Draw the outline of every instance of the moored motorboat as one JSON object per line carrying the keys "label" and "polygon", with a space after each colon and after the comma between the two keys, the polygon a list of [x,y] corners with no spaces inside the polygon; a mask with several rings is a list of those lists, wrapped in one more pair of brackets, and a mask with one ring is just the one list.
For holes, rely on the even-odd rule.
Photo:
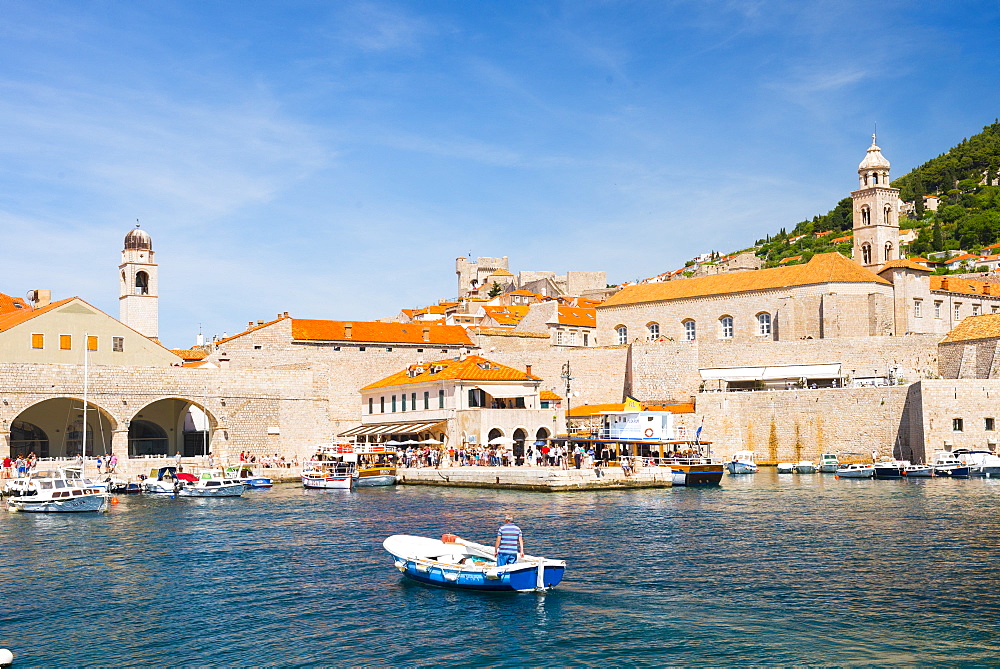
{"label": "moored motorboat", "polygon": [[152,469],[148,478],[143,479],[140,484],[143,492],[150,494],[173,495],[185,484],[177,478],[177,467],[173,466],[167,466],[154,469]]}
{"label": "moored motorboat", "polygon": [[949,454],[942,453],[937,456],[932,466],[937,476],[948,476],[954,478],[970,478],[970,467],[957,458]]}
{"label": "moored motorboat", "polygon": [[874,471],[874,467],[872,464],[852,463],[838,469],[836,472],[836,478],[862,478],[869,479],[873,477]]}
{"label": "moored motorboat", "polygon": [[794,469],[796,473],[803,474],[812,474],[816,472],[816,465],[811,461],[805,460],[801,460],[794,465]]}
{"label": "moored motorboat", "polygon": [[725,465],[726,469],[731,475],[757,473],[758,467],[755,461],[755,455],[754,451],[737,451]]}
{"label": "moored motorboat", "polygon": [[956,449],[952,454],[969,468],[969,475],[972,477],[1000,477],[1000,456],[998,456],[992,451],[986,450],[964,449]]}
{"label": "moored motorboat", "polygon": [[817,469],[822,473],[835,473],[840,467],[838,456],[834,453],[823,453],[819,461]]}
{"label": "moored motorboat", "polygon": [[906,467],[910,465],[909,461],[901,460],[892,460],[888,461],[882,461],[878,462],[873,465],[873,478],[882,480],[891,479],[898,479],[903,477],[903,473]]}
{"label": "moored motorboat", "polygon": [[244,483],[248,489],[268,489],[273,487],[273,480],[268,477],[260,475],[254,473],[253,465],[244,463],[236,466],[230,466],[225,469],[225,477],[238,479]]}
{"label": "moored motorboat", "polygon": [[394,559],[394,565],[405,577],[426,584],[451,588],[492,591],[544,591],[557,585],[562,579],[565,569],[565,561],[525,555],[512,564],[497,566],[493,547],[463,540],[453,535],[444,535],[441,540],[407,535],[393,535],[384,540],[383,547]]}
{"label": "moored motorboat", "polygon": [[98,512],[107,511],[110,497],[108,493],[85,487],[80,479],[66,477],[64,472],[41,471],[30,474],[23,487],[18,489],[7,501],[7,510],[13,512],[49,513],[62,512]]}
{"label": "moored motorboat", "polygon": [[[202,473],[200,477],[193,481],[187,481],[177,492],[177,497],[239,497],[246,491],[247,487],[246,483],[240,479],[225,477],[220,470],[209,470]],[[185,477],[184,473],[178,476]]]}
{"label": "moored motorboat", "polygon": [[912,464],[905,467],[903,471],[903,476],[910,478],[927,478],[934,477],[936,474],[933,466],[924,464]]}
{"label": "moored motorboat", "polygon": [[396,454],[392,447],[384,444],[369,444],[361,443],[354,446],[357,459],[354,485],[358,487],[372,487],[393,485],[397,483]]}
{"label": "moored motorboat", "polygon": [[306,463],[300,476],[304,487],[318,489],[351,489],[354,483],[355,465],[356,457],[350,444],[334,444],[320,447],[311,460]]}
{"label": "moored motorboat", "polygon": [[787,462],[779,462],[776,467],[779,474],[789,474],[794,473],[795,463]]}

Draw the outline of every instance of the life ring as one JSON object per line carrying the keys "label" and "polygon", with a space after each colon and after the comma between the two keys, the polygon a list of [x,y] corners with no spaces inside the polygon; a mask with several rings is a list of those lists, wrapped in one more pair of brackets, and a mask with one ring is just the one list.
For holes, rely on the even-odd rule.
{"label": "life ring", "polygon": [[646,437],[653,437],[654,433],[653,429],[651,428],[647,428],[644,433]]}

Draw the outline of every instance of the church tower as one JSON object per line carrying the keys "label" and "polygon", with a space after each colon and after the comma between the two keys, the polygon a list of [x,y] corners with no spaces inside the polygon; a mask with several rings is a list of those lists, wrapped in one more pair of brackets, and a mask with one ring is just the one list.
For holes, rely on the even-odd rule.
{"label": "church tower", "polygon": [[150,236],[137,225],[125,237],[120,269],[120,321],[149,338],[158,339],[158,268],[155,263]]}
{"label": "church tower", "polygon": [[875,142],[876,136],[872,134],[873,141],[858,169],[859,179],[859,189],[853,192],[853,259],[865,267],[876,271],[887,262],[900,258],[898,215],[899,190],[889,186],[889,173],[890,165]]}

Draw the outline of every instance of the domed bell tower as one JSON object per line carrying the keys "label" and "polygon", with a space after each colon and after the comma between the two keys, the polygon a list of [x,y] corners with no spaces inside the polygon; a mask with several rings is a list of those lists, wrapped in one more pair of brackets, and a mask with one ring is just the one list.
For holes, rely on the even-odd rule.
{"label": "domed bell tower", "polygon": [[155,262],[150,236],[137,225],[125,237],[120,268],[120,321],[131,328],[152,339],[158,340],[158,268]]}
{"label": "domed bell tower", "polygon": [[853,204],[853,259],[864,267],[876,271],[887,262],[900,258],[898,215],[899,189],[889,187],[889,176],[890,164],[876,144],[876,136],[872,134],[873,141],[858,169],[859,179],[859,189],[852,192]]}

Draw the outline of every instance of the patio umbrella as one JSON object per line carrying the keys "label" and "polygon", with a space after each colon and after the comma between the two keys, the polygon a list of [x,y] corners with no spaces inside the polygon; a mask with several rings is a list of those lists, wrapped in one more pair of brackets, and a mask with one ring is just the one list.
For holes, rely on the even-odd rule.
{"label": "patio umbrella", "polygon": [[437,440],[433,438],[427,438],[419,443],[437,445],[442,445],[444,442]]}
{"label": "patio umbrella", "polygon": [[409,445],[417,444],[421,443],[417,441],[412,439],[408,439],[400,443],[403,445]]}
{"label": "patio umbrella", "polygon": [[497,437],[490,440],[488,442],[489,445],[507,445],[515,443],[513,439],[509,437]]}
{"label": "patio umbrella", "polygon": [[382,442],[386,445],[390,445],[394,446],[396,445],[400,445],[404,442],[400,442],[395,440],[389,440],[385,442]]}

